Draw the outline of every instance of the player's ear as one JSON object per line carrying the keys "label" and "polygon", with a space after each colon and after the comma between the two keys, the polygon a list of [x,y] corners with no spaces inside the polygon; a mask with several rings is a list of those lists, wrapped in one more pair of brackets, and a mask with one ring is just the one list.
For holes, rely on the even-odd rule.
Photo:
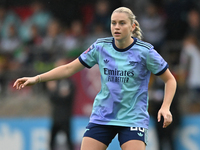
{"label": "player's ear", "polygon": [[134,22],[132,25],[131,32],[133,32],[134,31],[136,26]]}

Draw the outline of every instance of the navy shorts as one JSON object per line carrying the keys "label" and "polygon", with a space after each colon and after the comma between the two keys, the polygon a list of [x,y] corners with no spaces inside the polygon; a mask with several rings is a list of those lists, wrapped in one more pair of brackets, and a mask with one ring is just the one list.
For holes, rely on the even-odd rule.
{"label": "navy shorts", "polygon": [[91,123],[89,123],[84,134],[84,137],[90,137],[99,141],[103,143],[108,146],[111,142],[114,137],[118,134],[118,138],[120,145],[120,146],[126,142],[130,140],[138,140],[143,141],[146,145],[147,143],[147,129],[143,128],[135,127],[128,127],[118,126],[106,125],[102,125]]}

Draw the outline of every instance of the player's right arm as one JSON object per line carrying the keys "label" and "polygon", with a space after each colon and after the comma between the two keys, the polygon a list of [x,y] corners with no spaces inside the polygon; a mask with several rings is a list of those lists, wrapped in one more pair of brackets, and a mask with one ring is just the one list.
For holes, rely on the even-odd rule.
{"label": "player's right arm", "polygon": [[70,77],[71,76],[77,72],[83,69],[85,67],[80,63],[79,59],[75,59],[75,60],[65,65],[62,65],[51,70],[45,73],[32,77],[25,77],[17,79],[14,84],[13,87],[17,88],[15,89],[20,89],[25,87],[26,86],[33,85],[40,82],[44,82],[53,80],[57,80]]}

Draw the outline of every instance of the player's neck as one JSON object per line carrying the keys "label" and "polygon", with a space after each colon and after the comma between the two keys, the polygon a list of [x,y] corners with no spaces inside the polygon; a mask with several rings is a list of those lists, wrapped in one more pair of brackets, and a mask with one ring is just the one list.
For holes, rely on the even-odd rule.
{"label": "player's neck", "polygon": [[130,45],[134,42],[134,39],[132,38],[130,38],[126,40],[115,40],[115,44],[117,48],[122,49],[124,49]]}

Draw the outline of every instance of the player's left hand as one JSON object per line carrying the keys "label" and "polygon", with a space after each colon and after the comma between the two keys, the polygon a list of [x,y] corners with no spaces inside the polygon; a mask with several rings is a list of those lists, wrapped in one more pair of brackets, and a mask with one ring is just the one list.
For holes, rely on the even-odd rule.
{"label": "player's left hand", "polygon": [[173,119],[172,120],[172,115],[170,111],[168,110],[170,109],[167,109],[161,108],[158,113],[158,118],[157,116],[158,122],[160,122],[162,115],[164,120],[163,123],[163,128],[165,128],[171,124]]}

